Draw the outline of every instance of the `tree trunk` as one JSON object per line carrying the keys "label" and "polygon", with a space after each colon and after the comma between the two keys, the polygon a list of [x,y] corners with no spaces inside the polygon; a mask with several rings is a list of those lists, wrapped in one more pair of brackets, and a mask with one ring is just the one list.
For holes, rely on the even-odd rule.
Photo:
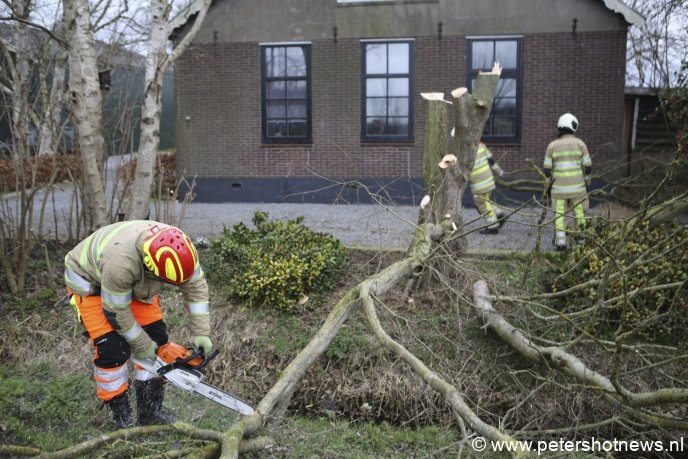
{"label": "tree trunk", "polygon": [[[446,114],[441,93],[429,93],[423,95],[426,105],[426,116],[424,154],[424,177],[427,192],[431,197],[431,210],[421,212],[421,218],[434,218],[433,223],[441,224],[449,236],[455,229],[463,227],[462,208],[461,200],[473,166],[483,130],[491,109],[498,80],[501,73],[501,67],[496,63],[491,72],[479,73],[474,94],[469,94],[467,88],[458,88],[452,92],[455,115],[455,133],[449,155],[439,156],[446,148]],[[449,249],[456,253],[466,250],[467,242],[465,237],[452,238]]]}
{"label": "tree trunk", "polygon": [[426,195],[430,198],[430,205],[422,209],[419,216],[419,224],[428,223],[438,224],[441,220],[442,211],[445,207],[443,194],[439,192],[442,187],[443,177],[438,165],[447,152],[447,141],[448,137],[447,124],[447,107],[451,104],[443,99],[443,93],[422,93],[425,109],[425,125],[423,155],[423,177]]}
{"label": "tree trunk", "polygon": [[152,19],[151,32],[148,44],[148,55],[146,61],[144,88],[144,104],[142,108],[141,133],[141,141],[138,153],[136,154],[137,164],[128,204],[125,205],[126,213],[126,219],[131,220],[148,218],[149,210],[149,203],[153,184],[154,172],[159,144],[160,117],[162,109],[161,95],[163,78],[166,70],[190,44],[200,28],[210,6],[211,0],[204,0],[192,27],[184,38],[174,49],[169,56],[166,51],[167,42],[171,32],[169,28],[171,7],[165,0],[154,0],[151,5]]}
{"label": "tree trunk", "polygon": [[75,122],[77,128],[83,169],[84,191],[84,208],[88,209],[87,216],[87,228],[92,230],[108,224],[105,203],[105,197],[101,166],[104,155],[104,145],[102,135],[102,95],[99,87],[97,56],[94,37],[90,22],[90,8],[87,0],[67,0],[64,2],[65,20],[69,33],[70,52],[69,57],[69,84]]}
{"label": "tree trunk", "polygon": [[[66,79],[67,51],[61,46],[55,46],[52,42],[47,45],[55,50],[51,74],[52,78],[49,93],[45,99],[45,104],[43,116],[39,119],[40,129],[39,147],[38,154],[42,155],[61,152],[61,146],[70,144],[68,140],[63,138],[65,134],[62,117],[65,101],[65,93],[66,89],[65,84]],[[58,26],[56,33],[62,35],[64,22],[62,17],[63,23]],[[43,85],[48,83],[43,80]]]}

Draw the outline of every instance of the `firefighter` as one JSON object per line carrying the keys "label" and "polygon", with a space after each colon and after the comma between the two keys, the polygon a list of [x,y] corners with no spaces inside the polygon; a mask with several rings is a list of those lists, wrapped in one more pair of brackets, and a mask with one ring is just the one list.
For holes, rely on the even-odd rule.
{"label": "firefighter", "polygon": [[[474,164],[469,179],[475,206],[487,225],[487,227],[479,232],[482,234],[497,234],[499,229],[505,221],[506,215],[500,208],[491,201],[491,192],[496,188],[494,175],[503,176],[504,172],[494,158],[486,145],[481,141],[477,150]],[[452,138],[455,133],[454,127],[451,132]]]}
{"label": "firefighter", "polygon": [[480,233],[487,234],[497,234],[499,229],[504,222],[505,214],[499,207],[492,202],[490,197],[491,193],[496,187],[494,177],[494,173],[501,177],[505,173],[493,157],[490,151],[484,143],[480,142],[479,147],[477,151],[474,165],[470,175],[470,182],[471,190],[476,207],[488,226]]}
{"label": "firefighter", "polygon": [[[64,276],[71,302],[95,349],[93,367],[97,397],[105,403],[111,411],[116,427],[121,428],[133,425],[132,413],[128,395],[129,388],[127,362],[131,354],[140,359],[155,359],[157,348],[168,342],[168,336],[159,301],[158,293],[163,283],[176,285],[181,290],[186,307],[194,346],[208,354],[213,346],[210,338],[208,286],[194,246],[189,237],[176,227],[152,221],[126,221],[104,226],[86,238],[66,255]],[[164,380],[137,366],[134,372],[134,387],[136,395],[137,421],[138,425],[167,424],[173,422],[172,416],[162,409],[164,394]]]}
{"label": "firefighter", "polygon": [[555,230],[554,244],[557,250],[565,250],[567,246],[567,236],[565,224],[565,214],[573,209],[575,223],[578,230],[585,228],[585,212],[588,208],[589,203],[587,193],[587,187],[591,184],[592,163],[585,143],[574,135],[579,127],[578,121],[575,116],[569,113],[562,114],[557,122],[558,138],[550,143],[546,151],[544,162],[544,173],[548,177],[550,193],[555,214],[554,222]]}

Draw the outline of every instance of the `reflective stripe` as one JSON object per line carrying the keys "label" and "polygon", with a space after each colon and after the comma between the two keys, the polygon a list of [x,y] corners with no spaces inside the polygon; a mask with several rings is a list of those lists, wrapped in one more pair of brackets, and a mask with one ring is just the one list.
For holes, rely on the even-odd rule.
{"label": "reflective stripe", "polygon": [[585,185],[584,183],[580,184],[570,185],[558,185],[557,186],[556,181],[552,188],[552,191],[562,192],[567,193],[577,191],[585,191]]}
{"label": "reflective stripe", "polygon": [[581,169],[576,169],[578,170],[569,170],[567,171],[555,170],[553,174],[555,178],[576,178],[583,179],[583,175]]}
{"label": "reflective stripe", "polygon": [[555,244],[558,246],[565,246],[567,241],[567,237],[565,232],[563,231],[556,231],[555,236]]}
{"label": "reflective stripe", "polygon": [[486,189],[491,187],[494,183],[494,178],[491,176],[477,183],[475,183],[471,184],[471,189],[474,194],[478,194],[483,193]]}
{"label": "reflective stripe", "polygon": [[188,310],[190,314],[208,314],[209,312],[209,303],[207,302],[202,302],[200,303],[189,303],[188,306]]}
{"label": "reflective stripe", "polygon": [[489,160],[492,157],[487,147],[481,143],[477,151],[473,167],[470,174],[471,189],[473,194],[481,194],[493,190],[495,187],[494,177],[490,169]]}
{"label": "reflective stripe", "polygon": [[130,342],[134,340],[140,336],[143,331],[142,327],[137,323],[135,323],[129,330],[125,331],[119,332],[122,337],[128,342]]}
{"label": "reflective stripe", "polygon": [[568,155],[573,156],[573,159],[580,158],[582,154],[583,153],[579,150],[569,150],[565,151],[560,151],[552,152],[552,158],[556,159]]}
{"label": "reflective stripe", "polygon": [[152,379],[157,377],[150,372],[144,369],[138,365],[135,366],[134,376],[135,380],[142,381],[146,381]]}
{"label": "reflective stripe", "polygon": [[191,282],[201,279],[203,276],[204,278],[204,273],[202,269],[200,264],[198,264],[191,279],[188,281]]}
{"label": "reflective stripe", "polygon": [[127,367],[125,363],[119,367],[113,368],[100,368],[94,365],[94,378],[96,382],[97,388],[103,391],[110,392],[115,391],[128,382],[127,375]]}
{"label": "reflective stripe", "polygon": [[476,177],[484,173],[490,169],[489,165],[486,161],[484,164],[475,166],[471,174],[472,177]]}
{"label": "reflective stripe", "polygon": [[101,286],[101,298],[103,303],[107,306],[117,309],[121,309],[130,305],[132,300],[132,291],[122,292],[114,292],[106,289]]}
{"label": "reflective stripe", "polygon": [[590,156],[588,155],[590,154],[585,154],[582,161],[584,166],[590,166],[592,165]]}
{"label": "reflective stripe", "polygon": [[557,162],[555,165],[555,172],[561,170],[582,170],[580,161],[560,161],[562,162]]}
{"label": "reflective stripe", "polygon": [[544,162],[544,167],[547,168],[551,169],[552,167],[552,158],[548,156],[546,156]]}
{"label": "reflective stripe", "polygon": [[65,270],[65,274],[64,276],[65,282],[70,289],[82,295],[89,295],[91,288],[91,283],[85,279],[69,268],[67,267]]}

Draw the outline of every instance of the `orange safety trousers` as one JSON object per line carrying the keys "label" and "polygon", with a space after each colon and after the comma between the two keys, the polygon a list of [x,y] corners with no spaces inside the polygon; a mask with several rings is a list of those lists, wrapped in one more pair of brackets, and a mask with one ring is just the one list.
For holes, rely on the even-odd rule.
{"label": "orange safety trousers", "polygon": [[[84,296],[74,294],[68,289],[71,298],[70,303],[77,313],[78,318],[85,328],[94,346],[94,377],[96,384],[96,393],[98,398],[106,402],[111,400],[129,389],[128,374],[126,363],[130,355],[130,348],[124,339],[117,333],[105,314],[100,295]],[[133,299],[130,306],[137,323],[144,327],[162,320],[163,316],[157,295],[152,303],[144,303]],[[146,379],[142,373],[148,373],[143,370],[137,372],[137,376],[141,373],[142,379]]]}

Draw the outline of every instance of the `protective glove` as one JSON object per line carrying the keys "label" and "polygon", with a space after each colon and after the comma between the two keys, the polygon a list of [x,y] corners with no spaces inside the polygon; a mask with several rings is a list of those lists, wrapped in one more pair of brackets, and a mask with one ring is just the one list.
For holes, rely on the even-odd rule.
{"label": "protective glove", "polygon": [[193,340],[194,347],[202,350],[205,355],[209,355],[212,350],[212,342],[208,336],[199,335],[194,337]]}
{"label": "protective glove", "polygon": [[156,356],[157,346],[156,342],[150,341],[150,343],[145,347],[134,350],[134,357],[138,359],[147,360],[155,360]]}
{"label": "protective glove", "polygon": [[586,186],[589,187],[591,184],[591,176],[586,174],[584,178]]}
{"label": "protective glove", "polygon": [[491,168],[494,173],[501,177],[504,175],[504,171],[496,162]]}

